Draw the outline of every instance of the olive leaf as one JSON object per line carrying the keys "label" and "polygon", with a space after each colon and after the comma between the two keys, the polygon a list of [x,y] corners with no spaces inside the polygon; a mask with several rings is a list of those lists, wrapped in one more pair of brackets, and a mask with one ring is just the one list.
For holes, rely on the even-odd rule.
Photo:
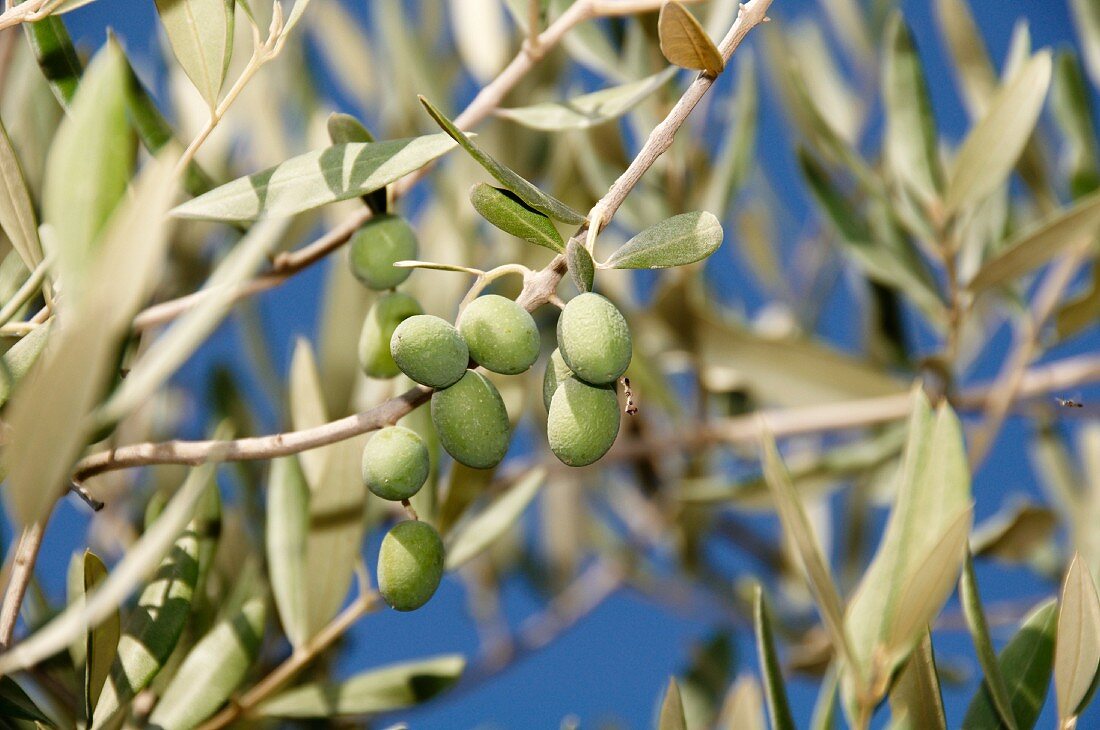
{"label": "olive leaf", "polygon": [[448,535],[445,566],[448,571],[456,569],[486,549],[512,527],[538,493],[545,481],[546,471],[542,468],[535,468],[525,474],[511,487],[481,512],[475,515],[463,524],[458,525]]}
{"label": "olive leaf", "polygon": [[454,123],[423,96],[419,96],[420,101],[434,121],[476,161],[500,183],[533,209],[553,219],[564,223],[576,225],[584,222],[585,217],[562,202],[544,192],[516,173],[496,160],[474,143],[469,136],[457,128]]}
{"label": "olive leaf", "polygon": [[924,630],[908,659],[900,670],[889,694],[891,717],[890,727],[895,730],[947,730],[947,725],[929,630]]}
{"label": "olive leaf", "polygon": [[1094,85],[1100,87],[1100,6],[1090,0],[1071,0],[1070,5],[1074,15],[1074,19],[1085,55],[1086,66],[1091,77]]}
{"label": "olive leaf", "polygon": [[446,135],[435,134],[419,137],[368,143],[338,144],[294,157],[266,170],[229,182],[175,208],[172,214],[182,218],[228,221],[250,221],[262,216],[280,217],[293,215],[331,203],[358,197],[379,189],[422,167],[454,148],[454,143]]}
{"label": "olive leaf", "polygon": [[1026,502],[1018,502],[1008,505],[976,527],[971,538],[971,550],[975,556],[992,558],[1009,561],[1026,561],[1037,551],[1042,549],[1054,535],[1058,527],[1057,515],[1050,508]]}
{"label": "olive leaf", "polygon": [[211,109],[215,108],[226,75],[233,48],[234,0],[156,0],[156,6],[170,46],[185,73]]}
{"label": "olive leaf", "polygon": [[546,102],[525,107],[496,109],[495,114],[530,128],[546,131],[557,131],[589,128],[615,119],[628,112],[662,87],[676,72],[676,68],[669,68],[641,80],[603,89],[558,102]]}
{"label": "olive leaf", "polygon": [[481,183],[473,186],[470,191],[470,200],[476,211],[492,225],[512,235],[534,244],[547,248],[557,253],[562,253],[565,249],[565,244],[550,218],[529,206],[511,191]]}
{"label": "olive leaf", "polygon": [[56,727],[49,717],[40,710],[17,682],[9,676],[2,676],[0,680],[0,717],[15,720],[25,720],[43,725],[50,728]]}
{"label": "olive leaf", "polygon": [[1052,65],[1050,52],[1042,51],[1031,58],[992,99],[984,115],[968,134],[957,154],[945,193],[945,208],[948,213],[959,212],[980,201],[1001,185],[1015,166],[1037,123],[1051,79]]}
{"label": "olive leaf", "polygon": [[333,144],[358,143],[373,143],[375,139],[368,129],[357,119],[349,114],[334,112],[328,117],[326,124],[327,131]]}
{"label": "olive leaf", "polygon": [[594,280],[595,266],[591,256],[586,248],[575,238],[570,238],[566,248],[566,255],[567,269],[574,284],[581,293],[588,292],[592,290]]}
{"label": "olive leaf", "polygon": [[1094,132],[1094,116],[1092,112],[1088,87],[1081,71],[1077,57],[1073,52],[1063,51],[1058,54],[1055,62],[1053,86],[1051,92],[1051,107],[1054,117],[1062,131],[1066,147],[1062,157],[1068,162],[1070,191],[1074,197],[1080,197],[1100,188],[1100,152]]}
{"label": "olive leaf", "polygon": [[42,259],[42,247],[39,239],[37,218],[20,160],[4,125],[0,122],[0,193],[0,227],[28,269],[33,271]]}
{"label": "olive leaf", "polygon": [[195,727],[212,714],[226,701],[241,682],[258,654],[263,636],[265,616],[265,603],[263,598],[252,598],[237,611],[216,625],[189,652],[163,693],[148,721],[149,727],[158,730],[170,730]]}
{"label": "olive leaf", "polygon": [[1063,586],[1059,610],[1055,651],[1054,675],[1059,722],[1059,727],[1068,727],[1083,708],[1084,703],[1093,689],[1100,663],[1100,600],[1093,577],[1081,556],[1075,553],[1070,563]]}
{"label": "olive leaf", "polygon": [[722,226],[713,214],[703,211],[697,211],[674,216],[647,228],[629,240],[613,253],[607,261],[600,264],[598,268],[635,269],[645,268],[652,269],[686,265],[705,259],[718,249],[723,239]]}
{"label": "olive leaf", "polygon": [[29,44],[53,94],[63,108],[69,110],[80,83],[84,68],[62,19],[56,15],[50,15],[37,22],[23,24]]}
{"label": "olive leaf", "polygon": [[661,707],[656,730],[687,730],[687,724],[680,689],[674,677],[670,677]]}
{"label": "olive leaf", "polygon": [[658,23],[660,49],[668,61],[683,68],[705,71],[709,75],[716,76],[724,69],[725,63],[723,57],[698,20],[677,0],[669,0],[661,6]]}
{"label": "olive leaf", "polygon": [[764,681],[765,698],[772,728],[776,730],[793,730],[796,726],[791,714],[786,692],[785,683],[775,646],[772,618],[761,586],[757,584],[754,588],[753,615],[757,651]]}
{"label": "olive leaf", "polygon": [[443,692],[460,678],[467,664],[462,656],[452,654],[391,665],[357,674],[339,683],[308,683],[288,690],[260,704],[254,711],[257,716],[291,718],[330,718],[334,716],[371,714],[409,707],[425,701]]}
{"label": "olive leaf", "polygon": [[[84,686],[85,716],[91,718],[100,696],[115,658],[121,634],[121,620],[117,610],[108,615],[102,623],[88,628],[85,639],[84,653],[85,659]],[[101,559],[89,550],[85,550],[79,562],[79,595],[71,597],[70,602],[84,600],[94,587],[106,580],[108,572]]]}
{"label": "olive leaf", "polygon": [[[1035,725],[1046,696],[1051,677],[1058,612],[1057,600],[1051,599],[1037,606],[1025,619],[1020,628],[998,656],[998,665],[1001,673],[1006,679],[1007,695],[1017,728],[1027,730]],[[991,702],[985,686],[978,689],[967,710],[962,726],[976,730],[993,730],[1002,726],[1002,722]]]}
{"label": "olive leaf", "polygon": [[267,513],[265,542],[268,568],[275,605],[286,636],[292,647],[300,647],[310,638],[307,614],[306,566],[305,561],[309,527],[309,489],[296,456],[289,456],[272,460],[267,487]]}
{"label": "olive leaf", "polygon": [[968,551],[964,560],[962,573],[959,584],[959,595],[964,615],[984,677],[984,688],[988,695],[997,714],[1008,730],[1016,730],[1016,725],[1006,684],[994,650],[980,596],[972,558]]}

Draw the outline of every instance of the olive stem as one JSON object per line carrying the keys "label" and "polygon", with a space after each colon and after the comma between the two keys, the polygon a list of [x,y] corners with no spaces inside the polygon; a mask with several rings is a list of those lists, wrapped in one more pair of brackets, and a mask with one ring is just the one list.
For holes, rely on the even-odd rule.
{"label": "olive stem", "polygon": [[415,521],[419,521],[419,517],[417,513],[414,508],[413,508],[409,499],[402,499],[401,503],[406,513],[411,520]]}

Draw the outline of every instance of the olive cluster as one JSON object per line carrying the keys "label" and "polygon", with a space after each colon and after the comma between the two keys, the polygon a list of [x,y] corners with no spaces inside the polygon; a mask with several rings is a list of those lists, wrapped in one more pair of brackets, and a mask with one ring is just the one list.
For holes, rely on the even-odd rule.
{"label": "olive cluster", "polygon": [[[392,289],[406,280],[410,270],[394,267],[394,262],[417,257],[416,236],[406,222],[396,216],[380,216],[364,225],[351,239],[350,258],[353,274],[369,288],[387,291],[374,304],[366,318],[359,343],[360,364],[368,377],[387,378],[402,373],[419,384],[433,388],[430,409],[432,422],[443,449],[458,462],[477,469],[493,468],[503,460],[510,444],[511,428],[503,400],[494,384],[474,367],[505,375],[522,374],[534,365],[541,349],[538,328],[530,313],[511,299],[493,294],[478,296],[465,306],[455,326],[440,317],[424,314],[416,299]],[[557,331],[558,346],[549,361],[543,383],[549,447],[568,466],[582,466],[595,462],[611,448],[620,427],[616,383],[631,361],[631,338],[625,319],[608,299],[593,293],[584,293],[569,302],[560,315]],[[427,602],[438,588],[444,569],[444,548],[438,532],[427,523],[409,519],[394,526],[383,540],[378,561],[378,587],[383,597],[395,610],[412,611]],[[362,477],[368,489],[382,499],[406,502],[422,488],[430,472],[428,449],[419,435],[405,427],[391,426],[376,433],[363,450]]]}

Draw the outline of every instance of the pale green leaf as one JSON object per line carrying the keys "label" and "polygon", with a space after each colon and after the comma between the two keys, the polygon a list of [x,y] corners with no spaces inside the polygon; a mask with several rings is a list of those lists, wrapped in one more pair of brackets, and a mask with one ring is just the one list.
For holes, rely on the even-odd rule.
{"label": "pale green leaf", "polygon": [[7,236],[12,246],[16,250],[28,269],[33,270],[42,261],[42,249],[38,234],[37,218],[26,181],[22,166],[4,125],[0,122],[0,227]]}
{"label": "pale green leaf", "polygon": [[519,478],[516,483],[484,509],[448,534],[445,565],[447,570],[454,570],[482,552],[509,530],[517,521],[537,494],[545,481],[546,469],[536,468]]}
{"label": "pale green leaf", "polygon": [[633,269],[646,268],[650,269],[674,267],[697,262],[711,255],[721,244],[723,237],[722,225],[712,213],[702,211],[677,215],[647,228],[629,240],[611,255],[601,268]]}
{"label": "pale green leaf", "polygon": [[334,202],[358,197],[381,188],[422,167],[454,148],[454,144],[446,135],[437,134],[420,137],[367,143],[335,145],[294,157],[272,168],[229,182],[175,208],[173,214],[179,217],[227,221],[250,221],[262,216],[290,216]]}
{"label": "pale green leaf", "polygon": [[458,680],[467,664],[461,655],[444,655],[438,657],[396,664],[358,674],[342,682],[331,684],[313,683],[293,688],[262,703],[256,708],[256,714],[264,717],[309,718],[327,719],[335,716],[371,714],[409,707],[423,702],[444,691]]}
{"label": "pale green leaf", "polygon": [[687,730],[684,708],[680,690],[675,678],[670,677],[660,710],[657,726],[657,730]]}
{"label": "pale green leaf", "polygon": [[273,597],[283,629],[292,647],[301,647],[309,638],[305,563],[309,526],[309,489],[296,457],[290,456],[272,460],[267,490],[267,513],[265,539],[267,562]]}
{"label": "pale green leaf", "polygon": [[1100,88],[1100,6],[1092,0],[1070,0],[1070,6],[1074,15],[1074,20],[1087,69],[1095,87]]}
{"label": "pale green leaf", "polygon": [[948,730],[930,635],[926,629],[902,667],[889,693],[891,716],[890,730]]}
{"label": "pale green leaf", "polygon": [[1100,188],[1100,152],[1094,131],[1094,119],[1088,87],[1082,74],[1075,53],[1063,51],[1056,58],[1051,96],[1051,109],[1065,140],[1065,147],[1062,152],[1063,166],[1068,168],[1070,193],[1076,198]]}
{"label": "pale green leaf", "polygon": [[1087,566],[1076,553],[1070,563],[1063,586],[1059,610],[1055,651],[1054,677],[1060,727],[1068,727],[1067,723],[1079,713],[1093,686],[1100,663],[1100,600],[1094,580]]}
{"label": "pale green leaf", "polygon": [[[998,656],[999,669],[1006,680],[1008,696],[1017,727],[1021,730],[1028,730],[1035,725],[1047,694],[1051,677],[1057,621],[1057,601],[1052,599],[1039,605],[1025,619],[1019,630]],[[982,686],[972,700],[963,721],[963,726],[969,730],[994,730],[1003,726],[991,703],[986,689]]]}
{"label": "pale green leaf", "polygon": [[764,715],[764,703],[759,685],[753,677],[745,675],[739,678],[730,689],[723,704],[720,718],[716,726],[722,730],[765,730],[766,726]]}
{"label": "pale green leaf", "polygon": [[[116,610],[97,626],[90,627],[85,637],[85,649],[84,696],[86,717],[92,717],[112,665],[115,659],[121,634],[121,620],[119,614]],[[107,578],[108,572],[101,559],[89,550],[85,550],[82,557],[80,595],[71,597],[70,601],[82,601],[93,589]]]}
{"label": "pale green leaf", "polygon": [[1095,236],[1100,223],[1100,191],[1074,202],[1073,206],[1055,212],[1040,222],[1017,235],[1003,246],[999,253],[983,265],[967,286],[972,292],[979,292],[1022,276],[1078,244],[1085,238]]}
{"label": "pale green leaf", "polygon": [[156,6],[170,45],[184,72],[210,107],[215,108],[225,78],[233,48],[234,0],[156,0]]}
{"label": "pale green leaf", "polygon": [[[290,365],[288,403],[293,430],[299,431],[321,426],[329,420],[321,381],[311,345],[306,338],[297,338]],[[325,448],[303,451],[298,457],[307,482],[313,488],[320,486],[332,450]]]}
{"label": "pale green leaf", "polygon": [[939,26],[954,65],[963,101],[972,120],[983,116],[996,89],[997,78],[982,35],[975,22],[966,0],[936,0],[936,13]]}
{"label": "pale green leaf", "polygon": [[448,135],[462,146],[472,158],[476,161],[502,185],[512,192],[531,208],[555,220],[574,225],[584,222],[585,216],[579,213],[555,198],[545,193],[510,169],[497,161],[477,145],[448,118],[425,98],[420,96],[420,101],[433,119]]}
{"label": "pale green leaf", "polygon": [[[947,404],[941,404],[933,414],[923,392],[918,387],[915,393],[907,445],[897,479],[897,494],[884,534],[874,557],[849,603],[845,624],[852,638],[858,666],[864,671],[870,671],[875,662],[888,662],[877,670],[890,672],[919,635],[923,620],[928,621],[936,615],[949,594],[954,575],[946,582],[948,570],[940,573],[941,566],[930,565],[930,556],[941,548],[952,549],[957,540],[960,553],[970,526],[968,510],[971,500],[970,479],[960,422]],[[922,582],[926,565],[939,592],[915,610],[905,604],[907,590]]]}
{"label": "pale green leaf", "polygon": [[1052,65],[1050,52],[1043,51],[1037,54],[1024,65],[992,99],[986,112],[968,134],[956,156],[945,194],[945,208],[950,213],[960,212],[979,202],[1003,184],[1017,162],[1037,123],[1051,79]]}
{"label": "pale green leaf", "polygon": [[584,129],[613,120],[628,112],[663,86],[675,74],[676,68],[669,68],[641,80],[588,93],[560,102],[547,102],[519,108],[505,108],[496,110],[497,116],[509,119],[527,127],[547,131],[558,131],[570,129]]}
{"label": "pale green leaf", "polygon": [[658,29],[661,52],[669,62],[683,68],[702,70],[712,76],[716,76],[724,69],[725,63],[723,57],[698,20],[677,0],[667,0],[661,7],[658,23]]}
{"label": "pale green leaf", "polygon": [[350,114],[333,112],[328,118],[326,124],[329,137],[333,144],[364,143],[373,143],[375,139],[371,133],[360,121]]}
{"label": "pale green leaf", "polygon": [[512,192],[482,183],[472,186],[470,192],[470,199],[473,206],[481,216],[496,227],[523,240],[549,249],[557,253],[565,252],[565,244],[550,218],[524,203]]}
{"label": "pale green leaf", "polygon": [[959,586],[959,595],[964,615],[984,677],[984,689],[997,715],[1008,730],[1016,730],[1015,718],[1012,712],[1011,699],[994,650],[980,596],[971,556],[967,554]]}
{"label": "pale green leaf", "polygon": [[582,294],[592,290],[595,272],[595,265],[587,249],[575,238],[571,238],[566,246],[566,257],[567,269],[574,284]]}
{"label": "pale green leaf", "polygon": [[0,357],[0,406],[6,403],[13,390],[21,381],[34,364],[45,347],[52,327],[48,322],[35,328],[17,342]]}
{"label": "pale green leaf", "polygon": [[761,586],[757,584],[754,590],[753,616],[757,651],[762,673],[768,712],[773,730],[794,730],[795,726],[788,702],[784,678],[776,650],[771,614]]}
{"label": "pale green leaf", "polygon": [[264,598],[252,598],[237,612],[219,623],[196,644],[187,655],[164,692],[149,719],[149,727],[159,730],[190,730],[215,712],[231,695],[244,679],[260,648],[264,631],[265,611]]}
{"label": "pale green leaf", "polygon": [[70,297],[82,289],[95,256],[95,243],[114,209],[125,193],[133,165],[135,141],[127,117],[126,87],[129,69],[120,48],[110,42],[93,59],[84,74],[69,115],[62,122],[52,144],[45,172],[43,199],[43,219],[55,230],[58,277]]}

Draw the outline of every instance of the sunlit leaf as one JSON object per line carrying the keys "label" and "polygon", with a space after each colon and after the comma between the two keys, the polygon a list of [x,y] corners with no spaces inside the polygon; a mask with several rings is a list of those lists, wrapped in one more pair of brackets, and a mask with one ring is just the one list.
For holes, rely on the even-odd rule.
{"label": "sunlit leaf", "polygon": [[252,598],[237,612],[219,623],[196,644],[187,655],[161,697],[149,719],[149,727],[161,730],[189,730],[210,716],[223,704],[242,681],[259,651],[263,635],[265,615],[264,598]]}
{"label": "sunlit leaf", "polygon": [[590,254],[583,244],[575,238],[571,238],[566,246],[566,255],[567,269],[574,284],[581,293],[592,291],[595,272],[595,265]]}
{"label": "sunlit leaf", "polygon": [[557,253],[565,252],[565,244],[550,218],[527,205],[512,192],[481,183],[472,187],[470,191],[470,201],[479,214],[494,226],[518,238],[549,249]]}
{"label": "sunlit leaf", "polygon": [[726,730],[765,730],[764,706],[759,685],[753,677],[745,675],[741,677],[732,685],[724,701],[720,717],[716,727]]}
{"label": "sunlit leaf", "polygon": [[1093,688],[1100,662],[1100,600],[1094,580],[1087,566],[1076,553],[1070,563],[1063,586],[1058,617],[1054,663],[1054,676],[1060,727],[1067,727],[1067,723],[1081,711],[1084,702]]}
{"label": "sunlit leaf", "polygon": [[52,328],[51,324],[47,323],[35,328],[17,342],[0,357],[0,406],[7,402],[13,390],[21,381],[34,364],[45,347]]}
{"label": "sunlit leaf", "polygon": [[1010,696],[994,650],[979,592],[972,559],[968,553],[964,561],[959,587],[959,595],[964,615],[984,678],[984,688],[999,718],[1009,730],[1016,730],[1015,718],[1012,712]]}
{"label": "sunlit leaf", "polygon": [[211,108],[215,108],[225,78],[233,48],[234,0],[156,0],[156,5],[171,48],[185,73]]}
{"label": "sunlit leaf", "polygon": [[936,0],[937,20],[951,58],[954,62],[954,70],[958,77],[962,99],[972,120],[983,116],[996,89],[997,78],[982,35],[975,22],[966,0]]}
{"label": "sunlit leaf", "polygon": [[661,51],[669,62],[684,68],[702,70],[715,77],[724,69],[725,63],[721,54],[702,26],[688,10],[678,0],[667,0],[661,8],[658,24],[658,28]]}
{"label": "sunlit leaf", "polygon": [[448,535],[445,566],[447,570],[454,570],[482,552],[513,526],[537,494],[545,481],[546,473],[543,468],[536,468],[524,475],[511,487],[482,511],[465,523],[458,526]]}
{"label": "sunlit leaf", "polygon": [[1074,19],[1089,74],[1095,87],[1100,88],[1100,6],[1091,0],[1070,0],[1070,6],[1074,15]]}
{"label": "sunlit leaf", "polygon": [[329,684],[313,683],[293,688],[262,703],[257,707],[255,714],[266,717],[303,718],[330,718],[334,716],[371,714],[409,707],[423,702],[444,691],[458,680],[465,667],[465,659],[459,655],[446,655],[438,657],[392,665],[358,674],[342,682]]}
{"label": "sunlit leaf", "polygon": [[32,270],[42,261],[42,250],[38,235],[37,219],[20,161],[10,139],[6,128],[0,122],[0,207],[0,227],[27,267]]}
{"label": "sunlit leaf", "polygon": [[661,706],[657,724],[657,730],[687,730],[687,726],[680,689],[674,677],[670,677],[669,682]]}
{"label": "sunlit leaf", "polygon": [[1015,166],[1038,120],[1051,79],[1052,63],[1050,53],[1045,51],[1037,54],[1022,67],[992,99],[986,112],[968,134],[955,159],[945,195],[945,206],[948,212],[959,212],[980,201],[1000,186]]}
{"label": "sunlit leaf", "polygon": [[307,595],[305,569],[305,560],[309,526],[309,490],[296,457],[291,456],[272,460],[267,490],[267,515],[265,537],[267,561],[272,593],[283,629],[292,646],[300,647],[310,638],[307,617]]}
{"label": "sunlit leaf", "polygon": [[775,646],[774,634],[770,612],[761,586],[757,585],[754,592],[753,616],[757,651],[764,682],[765,696],[773,730],[793,730],[795,726],[788,702],[785,683]]}
{"label": "sunlit leaf", "polygon": [[586,217],[555,198],[545,193],[510,169],[498,162],[471,140],[470,136],[464,133],[448,118],[425,98],[421,95],[420,101],[433,119],[449,136],[457,142],[487,171],[502,185],[513,193],[529,206],[539,212],[553,219],[569,224],[581,224]]}
{"label": "sunlit leaf", "polygon": [[560,102],[545,102],[526,107],[497,109],[495,114],[531,128],[547,131],[559,131],[569,129],[583,129],[607,122],[622,116],[658,90],[675,74],[675,68],[670,68],[641,80],[588,93]]}
{"label": "sunlit leaf", "polygon": [[902,667],[889,694],[889,702],[891,713],[891,730],[947,730],[947,726],[930,634],[925,630]]}
{"label": "sunlit leaf", "polygon": [[[85,661],[84,688],[85,716],[91,718],[115,658],[121,633],[121,618],[116,610],[97,626],[90,627],[86,634],[84,650]],[[107,578],[108,572],[101,559],[89,550],[85,550],[79,561],[79,595],[70,596],[70,602],[82,601],[93,589]]]}
{"label": "sunlit leaf", "polygon": [[38,63],[55,97],[64,109],[69,109],[78,88],[84,68],[61,18],[55,15],[51,15],[38,22],[24,24],[26,36]]}
{"label": "sunlit leaf", "polygon": [[677,215],[651,226],[635,236],[614,252],[601,268],[633,269],[642,268],[664,268],[685,265],[705,259],[719,247],[723,239],[722,225],[712,213],[702,211]]}
{"label": "sunlit leaf", "polygon": [[1066,145],[1061,156],[1069,171],[1070,192],[1076,197],[1088,194],[1100,187],[1100,152],[1094,132],[1094,121],[1088,87],[1082,74],[1075,53],[1063,51],[1056,58],[1051,96],[1051,109],[1064,137]]}
{"label": "sunlit leaf", "polygon": [[436,134],[420,137],[367,143],[335,145],[294,157],[272,168],[230,182],[176,207],[172,214],[184,218],[229,221],[250,221],[262,216],[280,217],[293,215],[334,202],[358,197],[383,187],[420,168],[454,148],[454,144],[446,135]]}
{"label": "sunlit leaf", "polygon": [[[1026,730],[1034,727],[1046,697],[1051,677],[1057,621],[1057,601],[1052,599],[1039,605],[1024,620],[1019,630],[997,657],[1000,670],[1006,681],[1008,696],[1017,727]],[[963,721],[963,726],[969,729],[980,730],[1000,728],[1002,724],[993,707],[986,689],[982,686],[972,700]]]}

